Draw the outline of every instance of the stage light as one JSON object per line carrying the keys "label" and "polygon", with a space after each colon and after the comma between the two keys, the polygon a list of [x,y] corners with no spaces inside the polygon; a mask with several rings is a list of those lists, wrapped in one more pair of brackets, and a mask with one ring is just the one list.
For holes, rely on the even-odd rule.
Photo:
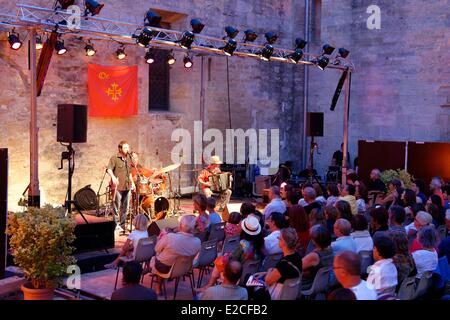
{"label": "stage light", "polygon": [[329,62],[329,58],[326,57],[326,56],[323,56],[319,57],[319,58],[316,63],[317,66],[320,70],[324,70],[327,66]]}
{"label": "stage light", "polygon": [[86,56],[94,56],[96,53],[96,51],[93,46],[90,42],[90,41],[86,44],[85,48],[86,54]]}
{"label": "stage light", "polygon": [[41,36],[37,35],[36,38],[36,49],[39,50],[43,48],[43,44]]}
{"label": "stage light", "polygon": [[288,59],[293,63],[298,63],[302,58],[304,54],[302,49],[297,48],[296,50],[295,48],[295,52],[287,56]]}
{"label": "stage light", "polygon": [[175,57],[173,53],[173,51],[171,51],[167,57],[167,62],[169,65],[173,65],[176,61]]}
{"label": "stage light", "polygon": [[272,32],[267,32],[266,34],[265,32],[265,37],[268,44],[274,44],[278,38],[278,35]]}
{"label": "stage light", "polygon": [[149,44],[153,36],[153,33],[151,29],[147,27],[145,27],[138,36],[137,36],[133,34],[132,37],[135,38],[136,38],[136,42],[139,46],[143,47],[147,47]]}
{"label": "stage light", "polygon": [[191,68],[193,66],[193,62],[191,58],[190,59],[189,55],[186,55],[183,60],[184,66],[186,68]]}
{"label": "stage light", "polygon": [[121,60],[125,59],[127,55],[126,55],[124,46],[123,45],[116,50],[116,55],[117,59]]}
{"label": "stage light", "polygon": [[145,59],[147,64],[151,64],[155,62],[155,59],[154,54],[152,49],[149,49],[146,53],[145,55]]}
{"label": "stage light", "polygon": [[192,28],[193,33],[199,34],[200,33],[201,33],[205,25],[201,23],[202,22],[198,19],[192,19],[190,23]]}
{"label": "stage light", "polygon": [[57,40],[55,44],[55,49],[58,55],[62,55],[66,53],[67,51],[67,50],[64,45],[64,41],[62,40]]}
{"label": "stage light", "polygon": [[244,33],[245,34],[244,38],[244,42],[253,42],[257,39],[258,35],[252,30],[251,29],[247,29]]}
{"label": "stage light", "polygon": [[[56,1],[58,2],[60,6],[59,6],[60,8],[65,10],[66,9],[70,6],[74,4],[75,0],[60,0]],[[55,5],[55,9],[56,9],[59,7]]]}
{"label": "stage light", "polygon": [[346,59],[348,56],[350,52],[350,51],[344,48],[339,48],[338,52],[339,56],[343,58],[344,59]]}
{"label": "stage light", "polygon": [[274,47],[272,45],[268,44],[267,43],[259,54],[260,55],[260,59],[265,61],[269,61],[271,56],[272,56],[274,49]]}
{"label": "stage light", "polygon": [[335,48],[328,44],[325,44],[323,47],[323,54],[327,55],[331,55],[335,49]]}
{"label": "stage light", "polygon": [[181,40],[179,40],[180,44],[181,47],[185,49],[190,49],[195,37],[194,33],[189,31],[185,31],[182,36]]}
{"label": "stage light", "polygon": [[99,4],[97,1],[93,0],[85,0],[85,16],[87,16],[89,12],[92,16],[99,14],[101,10],[104,6],[104,4]]}
{"label": "stage light", "polygon": [[22,42],[20,41],[19,34],[14,33],[14,28],[13,31],[9,34],[8,39],[8,41],[10,45],[11,49],[16,50],[20,49],[22,45]]}
{"label": "stage light", "polygon": [[231,26],[227,26],[225,29],[225,31],[227,35],[228,38],[233,39],[238,35],[239,31],[239,30]]}
{"label": "stage light", "polygon": [[295,43],[296,50],[297,49],[304,49],[307,43],[308,42],[303,39],[299,37],[300,38],[296,38]]}
{"label": "stage light", "polygon": [[237,47],[237,42],[233,39],[229,39],[225,46],[220,48],[219,49],[223,50],[224,54],[228,56],[232,56]]}
{"label": "stage light", "polygon": [[149,11],[148,10],[144,19],[144,24],[145,26],[160,27],[160,24],[162,17],[150,10]]}

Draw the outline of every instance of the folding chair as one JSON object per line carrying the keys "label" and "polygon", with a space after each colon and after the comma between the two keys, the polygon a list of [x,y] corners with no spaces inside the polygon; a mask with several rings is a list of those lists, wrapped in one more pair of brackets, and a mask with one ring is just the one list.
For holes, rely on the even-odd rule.
{"label": "folding chair", "polygon": [[414,296],[415,292],[416,277],[414,276],[412,277],[408,277],[403,280],[397,294],[398,299],[403,300],[412,300]]}
{"label": "folding chair", "polygon": [[[140,263],[145,266],[149,264],[150,260],[155,254],[155,248],[157,240],[157,236],[155,234],[154,236],[140,239],[137,245],[134,260],[126,257],[120,257],[119,266],[118,264],[114,290],[116,290],[118,281],[119,272],[121,267],[127,262],[132,261],[136,261]],[[143,278],[143,274],[141,280],[141,282]]]}
{"label": "folding chair", "polygon": [[153,289],[153,282],[155,275],[161,279],[161,285],[166,301],[167,299],[167,292],[165,284],[165,279],[175,279],[175,286],[173,300],[175,300],[177,292],[179,281],[181,277],[188,276],[190,281],[191,289],[193,297],[195,296],[194,287],[194,276],[192,270],[192,264],[195,256],[178,256],[175,261],[170,270],[166,275],[157,271],[153,274],[151,274],[152,278],[151,282],[151,286]]}
{"label": "folding chair", "polygon": [[275,267],[278,262],[282,259],[283,255],[282,253],[279,253],[275,254],[267,255],[264,259],[260,270],[261,272],[268,271],[268,269],[273,268]]}
{"label": "folding chair", "polygon": [[202,280],[207,268],[213,263],[217,256],[217,241],[215,240],[212,240],[204,242],[203,241],[199,255],[198,256],[196,269],[197,267],[199,270],[199,274],[197,283],[197,287],[201,287]]}
{"label": "folding chair", "polygon": [[432,283],[432,278],[433,272],[431,271],[427,271],[426,273],[425,271],[419,281],[415,291],[413,299],[417,299],[425,295],[431,287]]}
{"label": "folding chair", "polygon": [[245,260],[242,267],[242,274],[239,283],[241,286],[245,286],[245,282],[248,277],[246,276],[257,273],[259,269],[261,262],[261,260]]}
{"label": "folding chair", "polygon": [[225,238],[222,251],[222,255],[224,255],[226,253],[232,253],[240,244],[240,236],[238,235],[234,236]]}
{"label": "folding chair", "polygon": [[307,290],[301,290],[301,294],[306,297],[313,297],[315,298],[320,295],[323,295],[323,299],[325,297],[325,293],[328,291],[330,284],[330,275],[332,271],[332,267],[331,266],[329,267],[323,267],[319,269],[313,281],[311,288]]}
{"label": "folding chair", "polygon": [[221,222],[223,223],[219,223],[211,225],[210,234],[208,240],[208,241],[215,240],[218,242],[223,241],[225,238],[225,232],[224,230],[226,222]]}
{"label": "folding chair", "polygon": [[373,251],[369,250],[363,250],[358,253],[361,259],[361,269],[360,271],[361,275],[365,275],[368,273],[367,270],[368,267],[373,264]]}
{"label": "folding chair", "polygon": [[287,279],[284,281],[280,296],[280,300],[296,300],[301,294],[301,274],[300,277],[291,279]]}

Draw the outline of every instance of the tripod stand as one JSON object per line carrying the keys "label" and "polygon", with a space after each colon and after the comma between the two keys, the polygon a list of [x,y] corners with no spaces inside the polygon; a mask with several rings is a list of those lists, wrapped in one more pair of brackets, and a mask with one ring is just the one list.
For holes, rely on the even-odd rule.
{"label": "tripod stand", "polygon": [[314,136],[311,136],[310,153],[310,161],[308,171],[308,177],[305,183],[313,184],[314,182],[318,183],[324,194],[326,194],[326,190],[325,189],[320,182],[316,173],[315,174],[314,165],[314,150],[318,148],[318,144],[314,142]]}
{"label": "tripod stand", "polygon": [[78,212],[82,217],[86,224],[89,224],[76,202],[72,200],[72,178],[75,167],[75,162],[74,158],[75,156],[75,152],[72,146],[72,141],[67,145],[61,144],[67,147],[68,151],[62,152],[61,157],[61,164],[59,170],[63,169],[63,161],[66,160],[68,161],[68,187],[65,201],[64,206],[67,211],[66,215],[72,213],[72,204],[74,205]]}

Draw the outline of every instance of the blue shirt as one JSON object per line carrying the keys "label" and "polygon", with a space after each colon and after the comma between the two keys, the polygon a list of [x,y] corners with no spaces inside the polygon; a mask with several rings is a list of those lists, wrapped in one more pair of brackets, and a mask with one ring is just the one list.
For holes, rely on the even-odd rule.
{"label": "blue shirt", "polygon": [[337,238],[336,241],[332,242],[331,245],[334,254],[338,253],[340,251],[348,250],[357,253],[357,250],[356,243],[352,237],[350,236],[344,236]]}
{"label": "blue shirt", "polygon": [[221,223],[222,221],[221,217],[218,213],[213,211],[214,212],[209,213],[210,225],[215,224]]}
{"label": "blue shirt", "polygon": [[282,199],[280,198],[274,198],[265,208],[263,213],[264,219],[265,220],[267,220],[269,218],[270,214],[274,212],[278,212],[283,214],[286,210],[286,206]]}

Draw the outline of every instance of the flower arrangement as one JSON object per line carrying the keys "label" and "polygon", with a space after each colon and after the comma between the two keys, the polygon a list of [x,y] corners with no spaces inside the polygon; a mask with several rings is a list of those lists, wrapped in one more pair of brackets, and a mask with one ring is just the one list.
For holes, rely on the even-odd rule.
{"label": "flower arrangement", "polygon": [[71,254],[74,248],[69,245],[75,240],[74,232],[76,223],[73,217],[66,217],[63,208],[56,208],[49,205],[40,208],[29,207],[27,212],[19,212],[9,215],[7,234],[11,236],[10,241],[10,245],[14,259],[15,264],[22,269],[27,279],[31,281],[32,285],[35,289],[46,288],[54,288],[58,286],[62,277],[66,274],[68,266],[77,262]]}
{"label": "flower arrangement", "polygon": [[412,187],[413,179],[414,179],[412,175],[407,172],[403,169],[399,169],[395,170],[389,169],[391,170],[386,170],[381,173],[381,179],[386,186],[388,185],[391,180],[396,179],[402,181],[404,188],[410,188]]}

